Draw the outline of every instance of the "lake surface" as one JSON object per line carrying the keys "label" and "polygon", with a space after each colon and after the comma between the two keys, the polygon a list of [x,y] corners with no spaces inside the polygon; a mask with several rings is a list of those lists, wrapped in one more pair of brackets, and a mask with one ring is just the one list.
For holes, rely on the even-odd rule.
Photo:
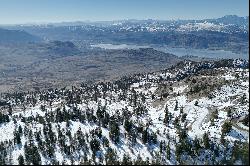
{"label": "lake surface", "polygon": [[221,59],[229,59],[227,58],[234,59],[238,58],[245,59],[249,59],[249,54],[242,54],[234,53],[230,51],[219,50],[199,49],[188,48],[172,47],[167,46],[149,45],[135,45],[121,44],[117,45],[111,44],[94,44],[96,45],[91,45],[91,47],[96,47],[106,49],[133,49],[146,48],[150,47],[160,51],[170,53],[182,57],[180,56],[190,55],[194,56],[210,58]]}

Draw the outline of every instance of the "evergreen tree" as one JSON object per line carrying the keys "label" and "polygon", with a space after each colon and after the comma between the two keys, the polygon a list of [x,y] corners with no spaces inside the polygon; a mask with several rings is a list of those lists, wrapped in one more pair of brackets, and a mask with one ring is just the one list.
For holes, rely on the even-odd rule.
{"label": "evergreen tree", "polygon": [[164,111],[167,115],[169,111],[168,109],[168,106],[167,104]]}
{"label": "evergreen tree", "polygon": [[148,141],[148,132],[146,128],[144,131],[143,129],[142,136],[142,140],[143,144],[146,144]]}
{"label": "evergreen tree", "polygon": [[31,164],[31,163],[35,165],[40,165],[41,163],[41,159],[40,155],[36,146],[32,143],[29,145],[25,144],[24,149],[25,156],[27,163],[27,164]]}
{"label": "evergreen tree", "polygon": [[177,111],[178,109],[178,101],[176,99],[175,108],[174,106],[174,111]]}
{"label": "evergreen tree", "polygon": [[187,113],[183,113],[185,114],[182,114],[181,121],[184,122],[185,122],[187,115]]}
{"label": "evergreen tree", "polygon": [[124,127],[127,132],[131,132],[130,131],[132,127],[132,123],[127,119],[125,119],[124,126]]}
{"label": "evergreen tree", "polygon": [[169,117],[168,113],[165,113],[164,121],[163,119],[164,124],[168,126],[169,122]]}
{"label": "evergreen tree", "polygon": [[230,132],[230,131],[232,128],[232,124],[229,122],[225,122],[222,126],[222,134],[226,134],[226,133]]}
{"label": "evergreen tree", "polygon": [[209,149],[210,147],[210,142],[209,144],[210,141],[207,133],[205,132],[203,135],[203,142],[206,149]]}
{"label": "evergreen tree", "polygon": [[200,148],[201,148],[200,143],[200,142],[196,136],[193,142],[194,150],[194,151],[197,155]]}
{"label": "evergreen tree", "polygon": [[144,165],[144,163],[139,153],[137,157],[137,158],[134,164],[135,165]]}
{"label": "evergreen tree", "polygon": [[21,134],[22,134],[22,128],[20,124],[18,128],[18,133]]}
{"label": "evergreen tree", "polygon": [[169,161],[170,159],[171,152],[170,154],[171,151],[170,150],[170,142],[168,142],[166,150],[166,156]]}
{"label": "evergreen tree", "polygon": [[160,142],[160,153],[162,153],[163,146],[163,142],[161,140]]}
{"label": "evergreen tree", "polygon": [[96,152],[96,151],[100,150],[100,144],[98,140],[94,138],[94,140],[93,138],[90,142],[91,149],[93,152],[94,155]]}
{"label": "evergreen tree", "polygon": [[121,165],[132,165],[132,162],[130,156],[128,154],[124,154],[123,157]]}
{"label": "evergreen tree", "polygon": [[16,143],[17,144],[21,144],[21,140],[20,133],[19,132],[15,130],[14,133],[14,140]]}
{"label": "evergreen tree", "polygon": [[118,123],[114,121],[110,121],[109,127],[110,129],[109,135],[112,141],[114,141],[116,143],[120,142],[119,141],[120,130],[119,129]]}
{"label": "evergreen tree", "polygon": [[177,144],[176,143],[176,148],[175,153],[176,159],[179,163],[180,162],[180,158],[182,153],[182,149],[181,145]]}
{"label": "evergreen tree", "polygon": [[217,109],[213,112],[212,113],[212,118],[214,119],[218,119],[218,110]]}
{"label": "evergreen tree", "polygon": [[183,108],[184,109],[182,105],[180,108],[180,114],[184,113],[183,112]]}
{"label": "evergreen tree", "polygon": [[24,159],[22,155],[19,155],[18,160],[18,165],[24,165]]}
{"label": "evergreen tree", "polygon": [[117,162],[118,157],[116,153],[112,148],[108,148],[108,149],[105,155],[106,165],[114,165],[118,164],[118,160]]}

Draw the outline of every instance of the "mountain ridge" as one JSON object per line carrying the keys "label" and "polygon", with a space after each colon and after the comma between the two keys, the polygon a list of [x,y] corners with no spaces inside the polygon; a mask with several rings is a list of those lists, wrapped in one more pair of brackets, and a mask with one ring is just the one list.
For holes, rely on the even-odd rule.
{"label": "mountain ridge", "polygon": [[30,42],[38,42],[42,41],[42,39],[36,36],[30,34],[24,31],[20,30],[9,30],[0,28],[0,43],[18,43],[27,42],[25,43]]}

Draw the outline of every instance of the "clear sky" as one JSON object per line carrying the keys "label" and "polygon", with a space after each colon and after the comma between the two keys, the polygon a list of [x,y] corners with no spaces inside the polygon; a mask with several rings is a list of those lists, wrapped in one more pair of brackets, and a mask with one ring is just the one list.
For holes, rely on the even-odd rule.
{"label": "clear sky", "polygon": [[234,14],[241,16],[249,16],[249,0],[0,0],[0,24],[7,24],[43,22],[79,21],[84,21],[88,20],[93,21],[114,20],[125,19],[159,19],[163,20],[176,19],[192,19],[217,18],[225,15]]}

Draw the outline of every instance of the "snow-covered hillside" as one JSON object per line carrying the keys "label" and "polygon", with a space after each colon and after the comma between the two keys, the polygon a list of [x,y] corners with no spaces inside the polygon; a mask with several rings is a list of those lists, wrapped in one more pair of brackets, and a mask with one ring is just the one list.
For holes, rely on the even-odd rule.
{"label": "snow-covered hillside", "polygon": [[0,101],[0,164],[123,164],[211,164],[249,164],[248,156],[249,134],[248,108],[249,96],[249,78],[248,61],[236,60],[223,60],[215,62],[198,62],[184,61],[169,69],[155,72],[124,77],[116,81],[90,85],[84,84],[80,87],[76,87],[33,92],[9,94],[5,94]]}

